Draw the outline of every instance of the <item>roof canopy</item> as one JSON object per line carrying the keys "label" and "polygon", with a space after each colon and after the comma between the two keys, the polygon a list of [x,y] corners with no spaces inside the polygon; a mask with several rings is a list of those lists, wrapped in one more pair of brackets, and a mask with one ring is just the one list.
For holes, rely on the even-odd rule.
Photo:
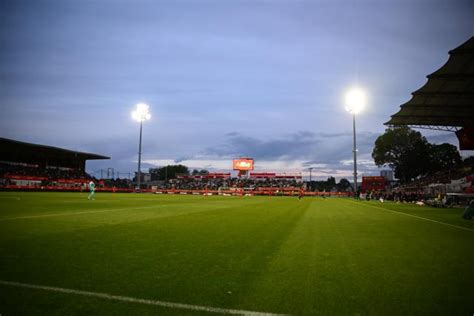
{"label": "roof canopy", "polygon": [[393,115],[389,121],[383,124],[393,126],[406,125],[421,128],[448,130],[455,131],[463,127],[474,126],[474,37],[471,37],[468,41],[455,49],[449,52],[450,57],[446,64],[433,73],[427,76],[428,80],[426,84],[418,90],[412,93],[412,98],[406,103],[401,105],[400,111]]}
{"label": "roof canopy", "polygon": [[18,162],[63,167],[70,167],[83,169],[86,160],[110,159],[110,157],[89,153],[74,151],[50,146],[28,143],[4,138],[0,138],[0,161]]}

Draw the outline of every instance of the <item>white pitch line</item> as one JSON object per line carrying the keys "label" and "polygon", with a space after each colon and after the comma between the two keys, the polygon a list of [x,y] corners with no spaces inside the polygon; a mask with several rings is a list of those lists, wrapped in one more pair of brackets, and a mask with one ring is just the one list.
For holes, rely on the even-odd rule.
{"label": "white pitch line", "polygon": [[[60,213],[56,213],[40,215],[22,216],[18,217],[14,217],[0,218],[0,221],[5,221],[22,219],[39,218],[46,217],[67,216],[86,214],[95,213],[109,212],[127,210],[135,210],[140,209],[155,208],[164,206],[166,205],[156,205],[154,206],[138,207],[128,208],[106,209],[100,210],[84,211],[76,212]],[[170,204],[165,204],[168,205]]]}
{"label": "white pitch line", "polygon": [[[394,213],[411,217],[427,221],[432,222],[451,227],[467,231],[474,232],[474,229],[472,229],[465,227],[451,224],[427,218],[414,215],[402,212],[392,210],[385,208],[380,207],[371,205],[369,204],[363,204],[377,209],[378,209]],[[357,203],[350,201],[351,203],[361,205]]]}
{"label": "white pitch line", "polygon": [[84,296],[124,302],[158,306],[176,309],[183,309],[195,311],[203,311],[212,313],[236,315],[257,316],[273,316],[288,315],[286,314],[279,314],[242,310],[221,308],[206,306],[195,305],[171,302],[164,301],[143,299],[124,296],[121,296],[104,293],[86,291],[71,289],[47,286],[38,285],[15,282],[0,280],[0,284],[9,286],[41,290],[69,294],[79,295]]}

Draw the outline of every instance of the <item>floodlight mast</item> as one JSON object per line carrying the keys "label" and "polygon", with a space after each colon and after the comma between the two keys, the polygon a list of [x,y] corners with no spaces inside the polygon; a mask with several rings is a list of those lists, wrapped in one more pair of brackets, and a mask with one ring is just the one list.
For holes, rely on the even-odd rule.
{"label": "floodlight mast", "polygon": [[354,174],[353,172],[354,178],[354,198],[357,199],[357,157],[356,134],[356,119],[355,121],[356,114],[360,113],[363,109],[365,105],[366,101],[366,97],[364,92],[358,88],[354,88],[347,93],[345,97],[345,101],[346,105],[345,109],[352,114],[353,120],[353,146]]}
{"label": "floodlight mast", "polygon": [[139,145],[138,158],[137,182],[137,186],[138,190],[141,190],[141,157],[142,149],[141,151],[142,145],[142,129],[143,121],[149,120],[151,118],[151,114],[149,112],[149,108],[148,104],[140,103],[136,105],[136,108],[134,112],[132,112],[132,118],[140,123]]}

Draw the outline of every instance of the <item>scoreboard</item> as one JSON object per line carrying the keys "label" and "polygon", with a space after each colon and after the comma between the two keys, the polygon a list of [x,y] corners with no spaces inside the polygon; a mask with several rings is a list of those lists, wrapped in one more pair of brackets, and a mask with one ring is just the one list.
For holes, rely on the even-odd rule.
{"label": "scoreboard", "polygon": [[361,191],[366,192],[364,191],[370,190],[368,191],[377,190],[384,190],[386,186],[386,180],[384,177],[380,176],[363,176],[362,179]]}
{"label": "scoreboard", "polygon": [[250,171],[254,170],[254,160],[251,158],[239,158],[233,160],[233,170],[242,171]]}

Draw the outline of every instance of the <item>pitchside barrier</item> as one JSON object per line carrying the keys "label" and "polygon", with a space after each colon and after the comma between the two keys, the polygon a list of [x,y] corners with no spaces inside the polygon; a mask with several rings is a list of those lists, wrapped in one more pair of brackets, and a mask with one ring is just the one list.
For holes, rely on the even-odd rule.
{"label": "pitchside barrier", "polygon": [[[251,196],[255,195],[274,196],[298,196],[300,193],[300,189],[289,187],[277,188],[271,187],[273,188],[243,189],[236,189],[234,188],[222,190],[194,190],[172,189],[142,189],[141,192],[145,193],[168,194],[193,195],[212,195],[235,196]],[[62,192],[89,192],[89,190],[82,187],[54,186],[32,186],[4,185],[0,190],[7,191],[28,191],[43,192],[47,191]],[[352,192],[304,192],[304,196],[320,196],[345,197],[352,196]],[[124,193],[131,193],[136,191],[130,188],[117,188],[97,187],[95,192]]]}

